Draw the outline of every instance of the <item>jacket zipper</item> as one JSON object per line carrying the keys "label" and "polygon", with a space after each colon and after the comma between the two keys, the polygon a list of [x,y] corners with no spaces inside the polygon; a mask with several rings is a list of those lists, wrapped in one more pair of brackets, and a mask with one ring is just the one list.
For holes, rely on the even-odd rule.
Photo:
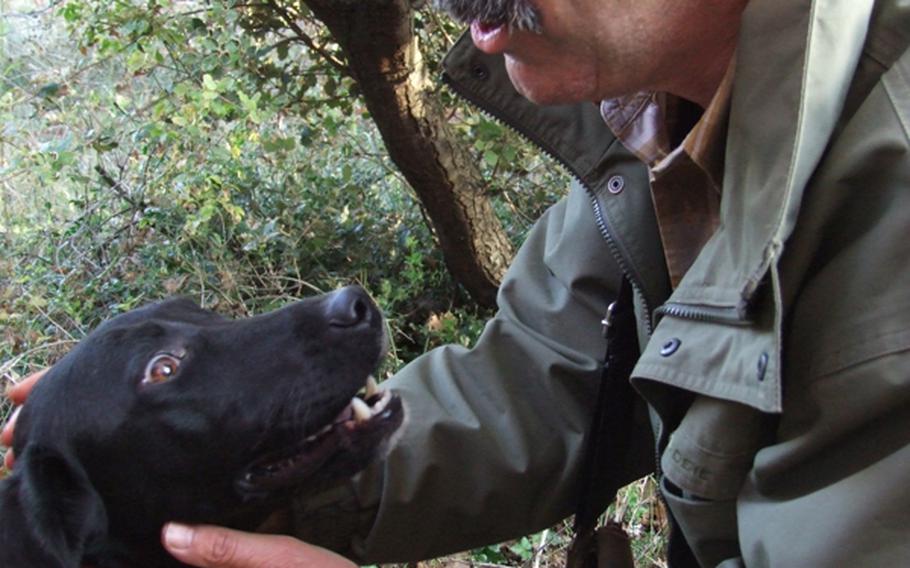
{"label": "jacket zipper", "polygon": [[[528,131],[514,124],[481,104],[477,98],[454,82],[447,73],[443,73],[443,80],[453,91],[485,115],[508,128],[526,140],[533,144],[545,154],[562,166],[569,174],[577,182],[584,188],[591,202],[595,218],[595,222],[613,257],[623,274],[631,283],[634,291],[642,303],[644,314],[651,314],[651,309],[640,280],[631,268],[619,249],[615,239],[609,229],[595,193],[578,172],[564,159],[544,142],[533,135]],[[645,318],[644,323],[647,335],[651,336],[653,331],[651,318]]]}
{"label": "jacket zipper", "polygon": [[741,326],[748,326],[754,323],[748,315],[746,307],[696,305],[677,302],[667,302],[655,311],[653,317],[655,325],[663,316],[667,316],[704,322]]}
{"label": "jacket zipper", "polygon": [[[603,213],[594,191],[571,165],[545,143],[534,136],[529,132],[513,124],[501,116],[485,107],[470,93],[463,89],[450,79],[449,74],[443,73],[443,80],[454,92],[485,115],[508,128],[533,144],[563,167],[585,190],[589,197],[593,210],[597,227],[625,278],[629,280],[634,292],[640,300],[645,314],[651,314],[650,306],[640,281],[627,262],[608,227]],[[655,438],[655,475],[659,485],[662,472],[660,464],[661,454],[659,443],[663,435],[664,425],[660,419]],[[602,322],[604,335],[612,319],[615,302],[611,302]],[[644,323],[648,338],[653,334],[652,317],[646,317]],[[658,494],[665,508],[670,509],[658,485]]]}

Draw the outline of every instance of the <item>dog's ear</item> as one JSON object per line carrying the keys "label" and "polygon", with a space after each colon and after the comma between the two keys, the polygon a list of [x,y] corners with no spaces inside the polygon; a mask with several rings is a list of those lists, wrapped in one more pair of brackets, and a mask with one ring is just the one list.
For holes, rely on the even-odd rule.
{"label": "dog's ear", "polygon": [[0,550],[0,564],[5,568],[20,568],[40,566],[58,566],[62,568],[80,568],[84,554],[107,533],[107,519],[102,501],[91,485],[83,469],[72,459],[59,452],[30,445],[17,460],[14,474],[0,485],[0,541],[4,542]]}

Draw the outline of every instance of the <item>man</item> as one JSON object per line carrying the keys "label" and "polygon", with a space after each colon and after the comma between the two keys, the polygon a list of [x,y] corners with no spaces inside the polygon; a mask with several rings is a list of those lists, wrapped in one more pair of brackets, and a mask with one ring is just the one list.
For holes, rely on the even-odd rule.
{"label": "man", "polygon": [[[423,558],[533,532],[572,513],[584,433],[590,422],[604,348],[599,323],[625,280],[631,282],[641,355],[631,377],[642,407],[614,437],[635,442],[611,463],[615,485],[655,469],[672,518],[670,566],[894,566],[910,559],[910,499],[903,487],[910,476],[910,194],[910,6],[900,0],[443,0],[439,3],[470,24],[475,49],[462,40],[447,58],[447,80],[455,90],[536,142],[577,176],[571,192],[538,221],[501,286],[499,311],[473,350],[447,347],[425,354],[390,380],[408,406],[410,421],[387,461],[359,476],[356,485],[295,510],[295,534],[361,560],[382,561]],[[346,560],[291,539],[171,525],[163,538],[177,558],[197,566],[351,566]]]}

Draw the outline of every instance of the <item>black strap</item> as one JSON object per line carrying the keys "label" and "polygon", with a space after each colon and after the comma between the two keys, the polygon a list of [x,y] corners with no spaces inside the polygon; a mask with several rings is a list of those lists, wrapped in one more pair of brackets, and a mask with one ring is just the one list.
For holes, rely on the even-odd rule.
{"label": "black strap", "polygon": [[631,285],[627,278],[623,278],[617,298],[610,306],[603,323],[607,345],[605,358],[594,416],[585,443],[585,454],[580,476],[580,491],[574,523],[575,534],[592,533],[596,525],[598,517],[614,499],[619,484],[617,479],[623,457],[628,453],[630,441],[628,436],[610,435],[617,432],[629,431],[629,425],[634,417],[635,394],[629,381],[631,373],[639,354]]}

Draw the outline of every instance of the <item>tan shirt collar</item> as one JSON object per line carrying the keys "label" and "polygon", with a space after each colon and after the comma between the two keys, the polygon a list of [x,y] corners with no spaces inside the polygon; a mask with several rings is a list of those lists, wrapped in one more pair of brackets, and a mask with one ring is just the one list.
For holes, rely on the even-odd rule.
{"label": "tan shirt collar", "polygon": [[720,197],[723,179],[726,136],[732,90],[733,66],[732,62],[709,106],[679,144],[673,147],[673,134],[685,127],[685,104],[679,99],[664,93],[646,92],[601,102],[601,115],[619,141],[649,167],[652,197],[671,284],[675,288],[719,225]]}
{"label": "tan shirt collar", "polygon": [[707,172],[719,191],[723,176],[723,160],[729,111],[732,94],[734,67],[732,62],[714,96],[700,119],[677,148],[672,147],[671,132],[677,121],[675,114],[678,100],[674,96],[657,92],[644,92],[602,101],[600,106],[602,117],[620,142],[652,169],[659,168],[662,161],[673,153],[681,150],[685,152],[691,160]]}

